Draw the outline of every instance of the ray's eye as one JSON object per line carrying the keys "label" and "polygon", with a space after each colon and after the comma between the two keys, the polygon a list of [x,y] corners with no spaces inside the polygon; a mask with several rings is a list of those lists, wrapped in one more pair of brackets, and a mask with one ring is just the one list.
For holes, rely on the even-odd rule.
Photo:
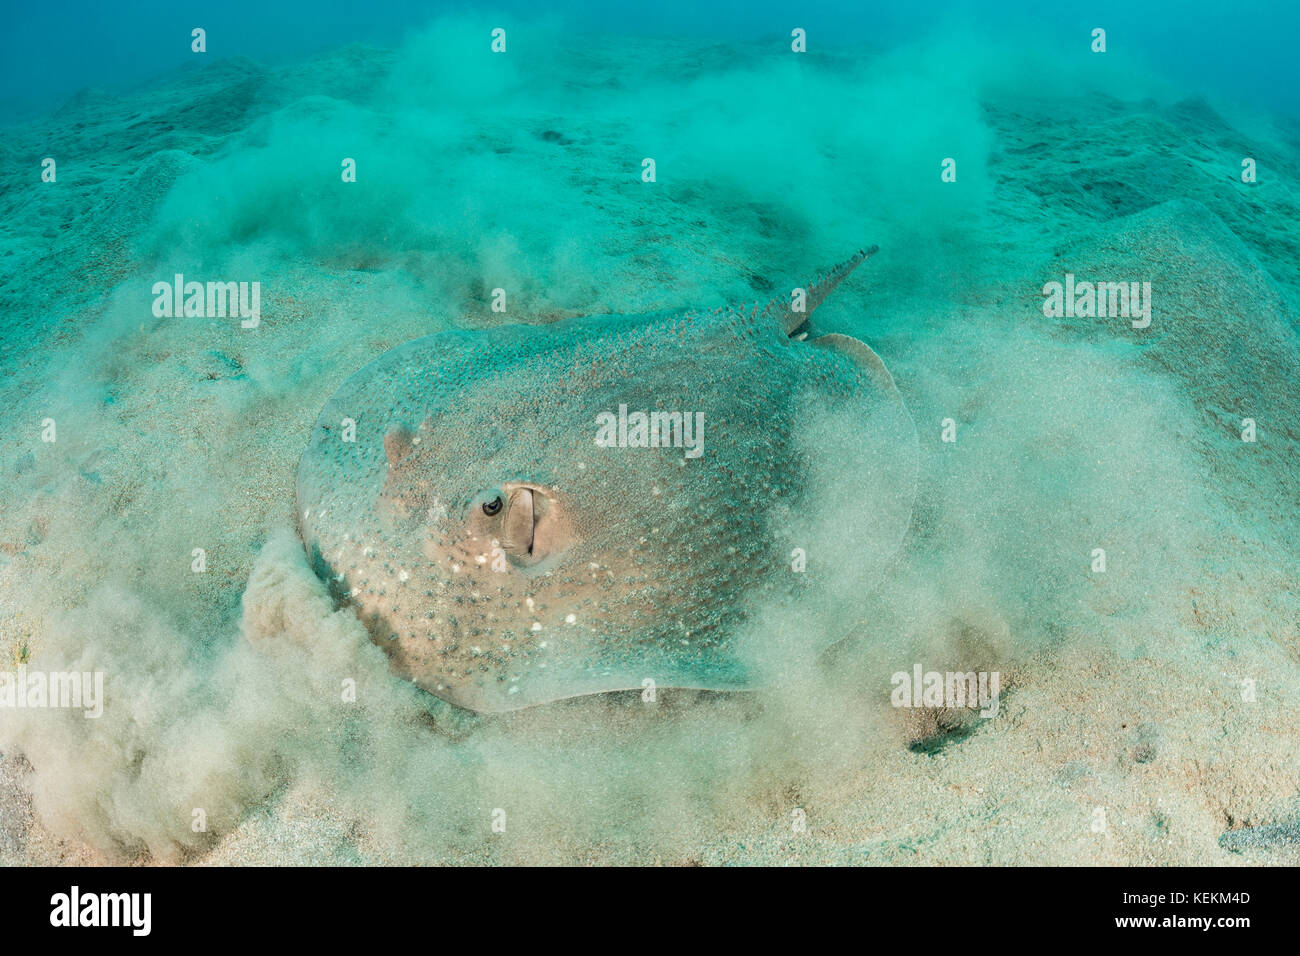
{"label": "ray's eye", "polygon": [[490,516],[494,516],[500,512],[503,506],[503,499],[498,495],[493,500],[482,503],[482,509],[485,515]]}

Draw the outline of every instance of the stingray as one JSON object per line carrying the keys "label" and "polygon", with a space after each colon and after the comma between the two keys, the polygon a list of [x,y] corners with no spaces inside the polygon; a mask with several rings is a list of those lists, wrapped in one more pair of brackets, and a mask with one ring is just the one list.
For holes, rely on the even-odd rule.
{"label": "stingray", "polygon": [[756,689],[843,638],[862,617],[862,600],[899,550],[912,516],[918,456],[915,427],[890,374],[870,346],[844,334],[820,334],[810,322],[811,313],[874,248],[860,251],[819,280],[763,306],[580,317],[545,325],[445,331],[394,348],[348,378],[323,408],[298,468],[297,524],[311,563],[340,601],[353,607],[398,673],[446,701],[479,712],[505,711],[574,696],[655,686],[726,690]]}

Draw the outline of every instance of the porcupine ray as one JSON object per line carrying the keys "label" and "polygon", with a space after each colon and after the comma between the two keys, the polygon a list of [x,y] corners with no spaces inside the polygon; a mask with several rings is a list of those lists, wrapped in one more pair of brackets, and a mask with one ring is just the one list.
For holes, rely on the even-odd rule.
{"label": "porcupine ray", "polygon": [[[655,685],[723,690],[754,689],[774,676],[754,663],[777,637],[761,613],[773,601],[794,602],[809,631],[797,637],[797,653],[814,655],[842,638],[862,616],[858,602],[897,551],[909,524],[916,486],[917,444],[913,423],[880,357],[856,338],[812,333],[808,315],[875,247],[858,253],[807,289],[803,311],[794,307],[797,291],[764,307],[573,318],[548,325],[440,332],[395,348],[352,375],[325,405],[298,468],[297,509],[300,533],[316,571],[360,616],[396,671],[440,698],[477,711],[505,711],[572,696]],[[829,415],[852,429],[825,429]]]}

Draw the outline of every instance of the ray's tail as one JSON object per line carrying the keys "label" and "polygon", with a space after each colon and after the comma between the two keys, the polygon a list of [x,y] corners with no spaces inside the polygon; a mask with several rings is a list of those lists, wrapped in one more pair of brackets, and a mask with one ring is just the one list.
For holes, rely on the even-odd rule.
{"label": "ray's tail", "polygon": [[808,285],[804,290],[801,310],[796,309],[794,296],[790,295],[781,296],[772,300],[763,310],[780,323],[787,335],[795,336],[804,331],[812,313],[857,266],[878,251],[879,247],[873,245],[857,251],[854,255],[835,266],[821,277]]}

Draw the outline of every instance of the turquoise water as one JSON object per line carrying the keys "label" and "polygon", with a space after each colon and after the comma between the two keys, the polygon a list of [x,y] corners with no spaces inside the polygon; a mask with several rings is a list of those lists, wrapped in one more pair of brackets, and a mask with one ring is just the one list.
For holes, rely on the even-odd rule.
{"label": "turquoise water", "polygon": [[[1295,115],[1300,104],[1290,65],[1292,38],[1300,24],[1300,13],[1292,4],[1259,0],[1227,6],[1207,0],[1038,4],[1021,1],[944,0],[918,8],[829,1],[808,6],[728,0],[703,5],[668,3],[611,9],[607,3],[573,1],[552,6],[545,19],[565,31],[732,42],[787,35],[794,24],[813,35],[814,49],[883,50],[952,27],[981,40],[1042,49],[1067,68],[1085,61],[1071,51],[1073,37],[1102,25],[1119,41],[1109,51],[1113,60],[1161,73],[1189,92],[1233,96]],[[349,42],[395,45],[439,15],[478,11],[503,25],[528,21],[536,5],[522,2],[485,5],[379,0],[360,18],[352,9],[330,5],[284,3],[271,6],[239,0],[218,6],[147,0],[133,4],[130,15],[83,2],[57,9],[16,5],[6,13],[6,34],[0,41],[0,84],[7,104],[28,111],[41,102],[54,106],[82,86],[113,88],[145,81],[166,70],[189,65],[189,50],[176,39],[203,25],[215,36],[213,53],[275,63]]]}
{"label": "turquoise water", "polygon": [[[56,712],[0,713],[1,853],[22,862],[79,859],[40,835],[53,833],[93,856],[285,862],[440,861],[911,862],[919,839],[927,862],[1216,862],[1224,822],[1287,823],[1298,809],[1300,450],[1300,86],[1289,45],[1300,19],[1292,5],[1074,4],[1045,15],[1029,5],[937,4],[915,11],[828,4],[808,13],[773,5],[656,6],[612,16],[593,3],[549,11],[378,3],[356,11],[231,3],[218,10],[142,3],[129,17],[86,8],[13,7],[0,37],[0,385],[10,426],[0,437],[0,653],[33,666],[102,668],[118,704],[93,723]],[[350,611],[338,613],[295,538],[294,473],[319,410],[349,375],[403,342],[443,330],[772,301],[870,243],[881,247],[816,313],[817,329],[865,341],[887,366],[917,428],[921,472],[906,543],[880,589],[834,596],[838,606],[765,609],[786,681],[764,697],[671,693],[651,715],[634,692],[485,719],[443,708],[391,674]],[[955,715],[901,715],[887,706],[891,675],[917,663],[1004,672],[1005,716],[973,731]],[[258,285],[243,310],[186,315],[169,300],[176,278]],[[1080,282],[1149,289],[1129,315],[1050,306],[1044,289]],[[817,422],[828,505],[862,485],[837,448],[856,440],[851,427]],[[850,600],[866,622],[827,656],[800,650]],[[1074,840],[1098,804],[1132,824],[1109,844]],[[513,843],[483,835],[483,814],[504,804],[520,823]],[[815,838],[790,850],[784,822],[794,808],[814,807]],[[345,678],[362,688],[352,711],[338,697]],[[214,823],[203,836],[188,827],[200,804]],[[191,51],[192,27],[205,27],[206,52]],[[793,28],[806,29],[806,53],[791,50]],[[1015,822],[990,835],[987,814]]]}

